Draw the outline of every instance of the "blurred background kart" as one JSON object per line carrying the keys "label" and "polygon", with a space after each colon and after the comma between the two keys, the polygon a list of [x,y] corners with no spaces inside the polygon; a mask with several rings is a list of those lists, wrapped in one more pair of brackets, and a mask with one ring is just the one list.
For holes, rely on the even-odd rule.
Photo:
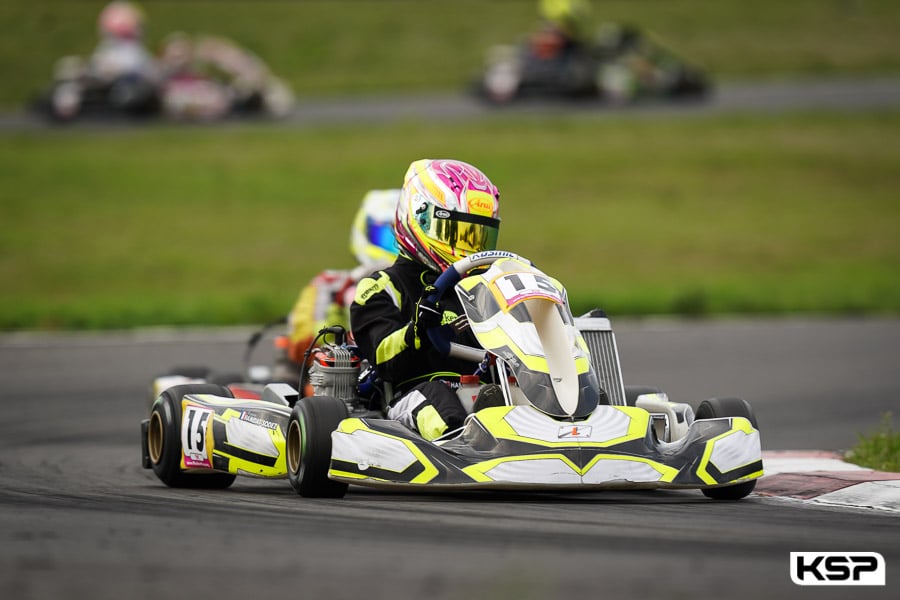
{"label": "blurred background kart", "polygon": [[285,81],[273,75],[265,62],[256,55],[233,41],[222,36],[198,35],[193,37],[183,32],[170,33],[162,42],[158,55],[152,54],[144,45],[144,13],[136,4],[116,0],[105,7],[98,18],[99,43],[89,58],[71,55],[57,60],[51,83],[31,105],[37,112],[55,121],[64,122],[83,117],[142,117],[163,115],[177,120],[210,121],[236,115],[258,115],[279,118],[287,116],[294,108],[294,93]]}
{"label": "blurred background kart", "polygon": [[233,41],[220,36],[200,35],[193,38],[182,31],[167,35],[160,52],[159,62],[162,72],[161,101],[163,113],[167,116],[183,120],[212,120],[234,115],[260,115],[282,118],[288,116],[294,107],[294,95],[287,83],[273,74],[262,59]]}
{"label": "blurred background kart", "polygon": [[542,29],[518,45],[496,45],[487,50],[484,70],[474,88],[478,96],[494,104],[505,104],[524,98],[600,99],[606,103],[620,105],[647,99],[701,99],[708,94],[712,86],[709,76],[701,69],[687,62],[647,33],[633,26],[607,22],[599,28],[592,39],[580,41],[560,35],[557,30]]}
{"label": "blurred background kart", "polygon": [[140,116],[155,114],[159,108],[160,73],[155,59],[144,45],[145,18],[143,10],[131,2],[116,1],[109,4],[101,11],[97,21],[98,43],[90,57],[86,59],[79,56],[64,56],[56,62],[51,83],[47,91],[34,102],[34,108],[56,121],[67,121],[86,114],[112,114]]}

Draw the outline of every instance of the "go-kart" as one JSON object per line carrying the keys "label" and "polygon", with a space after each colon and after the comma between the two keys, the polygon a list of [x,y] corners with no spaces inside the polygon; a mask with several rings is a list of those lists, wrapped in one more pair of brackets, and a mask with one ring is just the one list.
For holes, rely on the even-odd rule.
{"label": "go-kart", "polygon": [[705,97],[711,88],[709,78],[701,69],[688,63],[648,35],[634,27],[608,23],[601,27],[593,40],[562,45],[551,35],[541,31],[519,45],[496,45],[487,51],[484,69],[475,86],[475,94],[493,104],[501,105],[525,98],[598,99],[608,104],[619,105],[650,99],[697,99]]}
{"label": "go-kart", "polygon": [[288,117],[295,107],[294,93],[284,80],[273,75],[266,64],[253,53],[228,39],[215,36],[202,36],[193,41],[182,33],[166,37],[160,56],[153,56],[136,43],[107,46],[106,51],[87,60],[78,56],[65,56],[56,62],[51,84],[30,103],[34,111],[56,122],[68,122],[84,118],[107,120],[112,119],[162,117],[179,121],[212,121],[236,117]]}
{"label": "go-kart", "polygon": [[48,119],[58,122],[68,122],[80,118],[147,118],[159,115],[161,104],[159,83],[155,73],[147,69],[136,68],[113,78],[101,77],[92,71],[85,60],[77,56],[66,56],[57,61],[52,80],[48,87],[31,102],[31,109]]}
{"label": "go-kart", "polygon": [[363,368],[352,345],[331,346],[333,371],[310,372],[316,395],[303,398],[288,384],[267,384],[260,400],[234,399],[226,387],[209,384],[178,385],[165,390],[154,402],[149,419],[142,422],[143,464],[169,486],[228,487],[237,475],[287,478],[298,494],[308,497],[343,497],[350,484],[395,490],[573,490],[694,488],[711,498],[733,500],[748,496],[763,471],[759,433],[750,405],[739,398],[715,398],[702,402],[695,413],[690,405],[671,401],[656,388],[623,386],[615,339],[609,319],[597,310],[577,319],[572,316],[564,288],[524,259],[509,252],[491,251],[472,255],[454,264],[437,279],[433,300],[454,290],[462,302],[467,322],[482,348],[463,347],[452,341],[452,326],[428,331],[431,343],[447,354],[476,360],[481,386],[498,386],[502,402],[478,410],[464,402],[471,412],[462,428],[429,442],[397,421],[383,418],[384,405],[375,406],[361,394],[358,375]]}
{"label": "go-kart", "polygon": [[166,37],[163,42],[158,61],[164,76],[161,88],[162,109],[165,116],[178,120],[209,121],[232,117],[247,117],[252,116],[282,118],[287,117],[294,109],[294,94],[287,82],[273,74],[266,63],[256,54],[227,38],[207,35],[191,36],[183,32],[175,32]]}

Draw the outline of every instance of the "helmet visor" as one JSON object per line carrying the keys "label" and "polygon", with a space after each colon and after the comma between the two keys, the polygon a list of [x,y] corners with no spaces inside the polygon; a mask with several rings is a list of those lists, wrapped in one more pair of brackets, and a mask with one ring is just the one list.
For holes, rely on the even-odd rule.
{"label": "helmet visor", "polygon": [[371,244],[394,254],[398,254],[398,247],[396,237],[391,222],[380,222],[369,217],[367,220],[367,238]]}
{"label": "helmet visor", "polygon": [[433,206],[419,214],[419,222],[423,230],[430,239],[447,245],[465,255],[486,250],[495,250],[499,233],[499,219],[449,210]]}

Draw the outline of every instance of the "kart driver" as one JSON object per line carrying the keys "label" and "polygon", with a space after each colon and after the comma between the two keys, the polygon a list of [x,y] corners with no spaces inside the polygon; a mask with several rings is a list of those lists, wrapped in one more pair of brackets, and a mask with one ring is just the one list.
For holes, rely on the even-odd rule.
{"label": "kart driver", "polygon": [[[424,159],[413,162],[406,173],[393,224],[400,254],[392,265],[360,281],[350,311],[351,327],[361,355],[369,361],[390,392],[388,417],[400,421],[429,441],[463,425],[467,414],[454,390],[461,374],[474,374],[479,364],[441,355],[433,346],[427,330],[453,322],[464,311],[454,293],[447,295],[437,303],[428,302],[434,281],[450,264],[472,253],[495,249],[499,230],[499,190],[479,169],[461,161]],[[467,329],[459,334],[459,343],[479,347],[472,333]]]}
{"label": "kart driver", "polygon": [[542,23],[542,28],[532,36],[532,47],[538,57],[544,59],[565,58],[587,46],[587,36],[591,13],[591,9],[587,0],[539,0],[539,12]]}
{"label": "kart driver", "polygon": [[301,291],[288,317],[287,334],[275,341],[282,347],[276,362],[275,379],[281,381],[296,381],[306,353],[318,331],[326,327],[337,325],[349,329],[349,308],[354,296],[357,282],[365,276],[392,263],[398,252],[392,224],[400,193],[399,189],[370,190],[365,196],[354,218],[350,236],[350,248],[359,263],[355,268],[346,270],[327,269],[315,276]]}
{"label": "kart driver", "polygon": [[[100,41],[88,62],[88,75],[103,84],[110,85],[127,78],[144,81],[155,86],[158,82],[158,69],[155,60],[143,44],[144,26],[145,19],[143,10],[137,5],[130,2],[117,0],[108,4],[98,16],[98,30]],[[129,97],[121,102],[135,102]]]}

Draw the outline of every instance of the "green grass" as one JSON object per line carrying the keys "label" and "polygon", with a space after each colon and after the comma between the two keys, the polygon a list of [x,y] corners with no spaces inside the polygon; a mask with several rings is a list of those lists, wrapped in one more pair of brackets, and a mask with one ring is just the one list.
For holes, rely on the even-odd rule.
{"label": "green grass", "polygon": [[860,435],[858,443],[848,454],[847,459],[854,464],[881,471],[894,472],[900,472],[900,433],[894,429],[893,424],[892,413],[886,413],[883,417],[880,426],[874,431],[864,435]]}
{"label": "green grass", "polygon": [[348,225],[361,197],[369,188],[398,186],[409,161],[425,156],[462,158],[480,166],[503,190],[501,247],[529,256],[568,287],[576,313],[599,304],[613,314],[826,313],[900,313],[900,145],[900,112],[663,119],[566,117],[488,120],[446,125],[409,122],[398,125],[281,129],[274,127],[168,127],[110,131],[19,132],[0,139],[0,329],[124,327],[159,324],[214,324],[264,321],[287,310],[301,286],[320,269],[352,266],[348,245]]}
{"label": "green grass", "polygon": [[[397,186],[409,161],[424,156],[456,156],[481,166],[504,190],[502,246],[526,255],[567,284],[576,312],[599,304],[615,314],[826,313],[900,312],[900,145],[900,113],[890,111],[867,114],[822,114],[702,118],[682,120],[611,118],[498,119],[450,125],[420,123],[307,129],[168,127],[101,132],[70,131],[2,133],[0,146],[0,329],[131,327],[136,325],[257,322],[286,311],[300,286],[321,268],[351,266],[346,237],[350,218],[367,188]],[[293,85],[299,97],[460,90],[478,70],[488,46],[516,41],[536,24],[536,0],[455,0],[157,1],[146,1],[151,47],[173,30],[226,34],[256,52]],[[595,18],[637,23],[720,79],[833,75],[895,74],[900,72],[900,4],[891,0],[606,0],[595,2]],[[6,0],[0,6],[0,108],[18,107],[47,82],[56,57],[89,53],[96,42],[95,19],[104,1]]]}
{"label": "green grass", "polygon": [[[247,1],[149,0],[143,3],[148,16],[148,42],[154,49],[170,31],[205,32],[229,36],[258,54],[279,74],[291,83],[300,96],[357,93],[392,93],[405,90],[459,90],[479,71],[487,48],[497,43],[514,43],[537,24],[537,0],[359,0]],[[597,0],[594,4],[594,21],[632,22],[648,30],[680,54],[711,71],[718,79],[823,75],[850,75],[900,72],[900,4],[893,0],[636,0]],[[88,55],[96,43],[95,20],[105,1],[5,0],[0,5],[0,107],[17,107],[48,83],[55,59],[68,54]]]}

